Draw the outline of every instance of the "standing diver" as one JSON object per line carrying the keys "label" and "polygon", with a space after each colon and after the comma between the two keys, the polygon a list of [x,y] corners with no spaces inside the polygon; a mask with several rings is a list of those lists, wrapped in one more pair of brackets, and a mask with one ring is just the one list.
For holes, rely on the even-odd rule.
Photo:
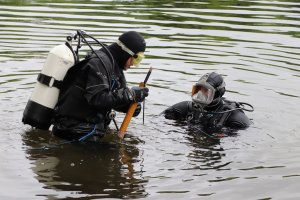
{"label": "standing diver", "polygon": [[188,125],[192,126],[199,125],[203,133],[212,132],[214,133],[220,131],[224,128],[235,129],[246,129],[252,123],[242,110],[250,111],[254,110],[247,110],[243,107],[246,105],[252,107],[250,104],[239,102],[230,101],[222,97],[225,92],[225,83],[222,76],[217,73],[213,72],[203,75],[193,87],[192,94],[192,101],[184,101],[176,104],[166,109],[163,113],[165,118],[175,120],[187,120]]}
{"label": "standing diver", "polygon": [[[55,135],[68,140],[78,140],[90,134],[93,135],[103,136],[106,132],[111,121],[115,114],[111,111],[114,110],[126,113],[131,103],[136,102],[142,102],[148,95],[148,88],[136,87],[128,88],[126,80],[123,71],[129,69],[131,66],[139,64],[144,56],[146,45],[144,38],[138,33],[134,31],[124,32],[118,39],[117,42],[93,52],[84,60],[80,62],[69,70],[64,78],[63,85],[59,95],[58,102],[55,108],[52,133]],[[140,109],[139,105],[134,115],[139,115]]]}

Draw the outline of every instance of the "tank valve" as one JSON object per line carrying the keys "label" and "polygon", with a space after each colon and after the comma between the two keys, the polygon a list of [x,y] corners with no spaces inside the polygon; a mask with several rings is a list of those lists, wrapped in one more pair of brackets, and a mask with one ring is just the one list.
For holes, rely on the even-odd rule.
{"label": "tank valve", "polygon": [[69,43],[70,42],[74,39],[73,38],[75,39],[75,34],[74,33],[69,35],[66,37],[66,39]]}

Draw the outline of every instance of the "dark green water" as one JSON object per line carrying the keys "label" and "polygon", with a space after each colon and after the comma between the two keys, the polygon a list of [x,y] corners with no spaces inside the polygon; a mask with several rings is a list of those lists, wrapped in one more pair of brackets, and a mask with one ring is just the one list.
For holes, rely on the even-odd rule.
{"label": "dark green water", "polygon": [[[300,2],[295,0],[257,0],[151,1],[89,1],[38,0],[8,1],[0,0],[0,122],[1,129],[0,146],[0,199],[92,199],[107,198],[190,199],[299,199],[300,163],[299,155],[300,83]],[[126,72],[126,77],[130,86],[138,84],[144,77],[150,66],[155,67],[149,81],[150,94],[146,103],[146,121],[143,126],[141,116],[132,120],[126,141],[120,144],[112,140],[99,144],[84,144],[64,145],[59,148],[41,150],[35,149],[51,144],[63,142],[46,132],[38,131],[22,124],[21,119],[27,101],[33,90],[37,75],[41,69],[49,51],[56,45],[63,43],[67,35],[74,32],[78,29],[84,30],[106,44],[114,42],[121,33],[130,30],[140,31],[145,37],[147,42],[146,58],[140,67]],[[224,75],[227,87],[226,98],[251,103],[255,108],[255,112],[246,114],[254,121],[253,126],[230,137],[225,137],[218,141],[212,141],[200,135],[189,134],[185,127],[164,119],[159,113],[169,106],[183,100],[189,100],[192,85],[203,73],[215,71]],[[124,116],[120,114],[117,118],[119,125]]]}

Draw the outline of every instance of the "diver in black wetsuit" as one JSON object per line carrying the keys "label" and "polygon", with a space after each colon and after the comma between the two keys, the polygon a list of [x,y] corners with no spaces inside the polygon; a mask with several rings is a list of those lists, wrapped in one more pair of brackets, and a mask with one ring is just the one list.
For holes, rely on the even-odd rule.
{"label": "diver in black wetsuit", "polygon": [[89,54],[86,58],[68,71],[63,81],[63,86],[60,92],[58,102],[55,108],[55,115],[53,121],[53,125],[52,133],[57,136],[69,140],[76,140],[81,139],[90,134],[96,135],[101,137],[107,132],[111,119],[112,110],[120,112],[126,113],[130,105],[134,102],[139,103],[134,116],[138,115],[141,109],[140,103],[148,96],[148,88],[136,87],[128,88],[126,79],[123,71],[127,70],[133,66],[138,65],[144,56],[146,45],[145,41],[142,35],[134,31],[129,31],[122,34],[116,42],[106,47]]}
{"label": "diver in black wetsuit", "polygon": [[220,131],[224,128],[237,129],[244,129],[248,127],[252,123],[242,110],[251,111],[254,109],[248,110],[243,107],[246,105],[252,108],[250,104],[239,102],[230,101],[222,97],[225,92],[225,83],[221,75],[214,72],[203,75],[193,87],[192,94],[192,101],[184,101],[176,104],[170,107],[163,112],[164,116],[168,119],[179,120],[187,120],[188,125],[200,125],[202,130],[206,132],[215,132]]}

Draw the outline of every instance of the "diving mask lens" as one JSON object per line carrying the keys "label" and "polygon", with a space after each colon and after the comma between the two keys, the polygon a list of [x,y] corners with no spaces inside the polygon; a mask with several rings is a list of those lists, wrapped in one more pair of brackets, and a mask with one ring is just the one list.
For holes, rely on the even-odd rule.
{"label": "diving mask lens", "polygon": [[215,92],[214,88],[208,84],[206,85],[197,85],[193,87],[195,87],[193,93],[192,98],[193,102],[203,105],[209,105],[213,100],[213,99]]}
{"label": "diving mask lens", "polygon": [[133,56],[133,65],[138,67],[140,63],[144,58],[144,56],[145,58],[144,53],[140,52],[140,53],[135,54],[135,56]]}

